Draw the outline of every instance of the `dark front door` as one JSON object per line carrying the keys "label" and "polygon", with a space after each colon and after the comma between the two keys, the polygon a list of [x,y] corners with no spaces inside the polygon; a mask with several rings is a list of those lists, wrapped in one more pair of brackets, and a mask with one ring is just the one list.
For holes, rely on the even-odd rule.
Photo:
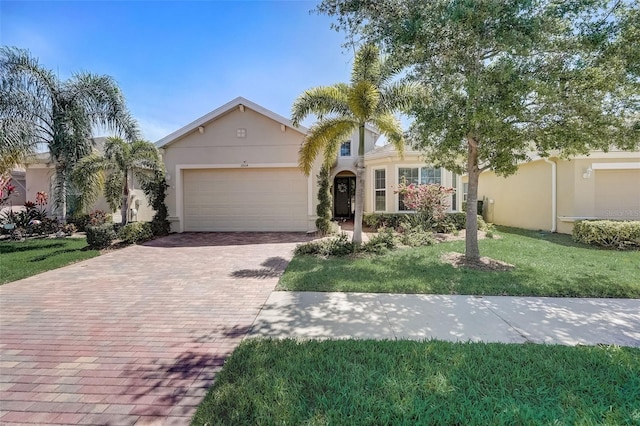
{"label": "dark front door", "polygon": [[352,199],[355,192],[355,179],[352,177],[337,177],[334,181],[334,205],[335,217],[352,217]]}

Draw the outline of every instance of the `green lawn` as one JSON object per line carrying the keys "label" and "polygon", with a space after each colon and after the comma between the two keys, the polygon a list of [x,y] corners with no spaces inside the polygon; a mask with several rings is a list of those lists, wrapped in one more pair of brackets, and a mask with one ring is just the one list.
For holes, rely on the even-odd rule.
{"label": "green lawn", "polygon": [[396,341],[365,341],[347,340],[325,341],[264,340],[250,339],[242,343],[227,361],[193,419],[193,425],[273,425],[277,424],[298,425],[414,425],[582,424],[586,425],[605,424],[628,425],[640,423],[640,348],[569,346]]}
{"label": "green lawn", "polygon": [[453,267],[440,261],[441,254],[447,252],[464,252],[464,240],[413,249],[397,250],[386,255],[355,258],[333,258],[325,259],[309,256],[295,256],[279,282],[279,289],[294,291],[327,291],[496,295],[640,298],[640,251],[623,252],[600,249],[576,243],[567,235],[546,233],[510,228],[498,227],[499,239],[480,240],[481,255],[513,264],[515,269],[508,272],[479,271]]}
{"label": "green lawn", "polygon": [[97,256],[100,253],[96,250],[87,250],[86,238],[66,238],[64,239],[38,239],[19,242],[4,241],[0,243],[0,284],[2,284],[20,279],[82,260]]}

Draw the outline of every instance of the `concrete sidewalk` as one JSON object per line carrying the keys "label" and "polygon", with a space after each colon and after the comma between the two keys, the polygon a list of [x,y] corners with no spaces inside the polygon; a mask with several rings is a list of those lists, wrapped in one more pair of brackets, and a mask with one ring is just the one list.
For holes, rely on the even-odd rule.
{"label": "concrete sidewalk", "polygon": [[640,347],[640,299],[593,299],[532,297],[464,296],[353,293],[272,292],[252,326],[248,336],[309,338],[437,339],[453,341],[473,341],[519,343],[541,343],[575,345],[611,344]]}

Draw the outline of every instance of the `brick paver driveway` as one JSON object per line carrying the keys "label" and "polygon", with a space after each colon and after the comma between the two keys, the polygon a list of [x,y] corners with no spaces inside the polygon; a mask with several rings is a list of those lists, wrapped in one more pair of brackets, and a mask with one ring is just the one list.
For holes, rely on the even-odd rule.
{"label": "brick paver driveway", "polygon": [[77,424],[187,424],[223,362],[245,335],[288,262],[295,244],[308,238],[301,234],[241,233],[176,234],[141,246],[129,247],[80,263],[0,286],[0,423]]}

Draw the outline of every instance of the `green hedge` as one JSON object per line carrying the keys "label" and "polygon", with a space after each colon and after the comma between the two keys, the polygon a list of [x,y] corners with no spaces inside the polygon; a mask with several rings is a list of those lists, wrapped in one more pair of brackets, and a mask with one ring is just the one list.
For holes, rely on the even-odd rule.
{"label": "green hedge", "polygon": [[[403,222],[407,222],[414,223],[417,216],[413,213],[371,213],[364,215],[363,222],[368,226],[377,229],[384,227],[398,230]],[[423,224],[435,232],[451,232],[466,228],[466,212],[449,212],[444,219],[432,224]],[[482,216],[478,215],[478,229],[486,229],[486,224],[483,219]]]}
{"label": "green hedge", "polygon": [[110,223],[106,223],[101,225],[95,226],[87,226],[86,229],[87,244],[88,244],[90,248],[99,249],[109,247],[115,238],[116,236],[115,232],[113,228],[113,224]]}
{"label": "green hedge", "polygon": [[573,240],[586,244],[621,250],[628,249],[640,249],[640,221],[621,221],[599,220],[597,221],[581,221],[574,224],[573,233]]}
{"label": "green hedge", "polygon": [[130,244],[138,243],[150,240],[154,237],[152,226],[150,222],[133,222],[129,223],[118,230],[117,236],[124,242]]}

